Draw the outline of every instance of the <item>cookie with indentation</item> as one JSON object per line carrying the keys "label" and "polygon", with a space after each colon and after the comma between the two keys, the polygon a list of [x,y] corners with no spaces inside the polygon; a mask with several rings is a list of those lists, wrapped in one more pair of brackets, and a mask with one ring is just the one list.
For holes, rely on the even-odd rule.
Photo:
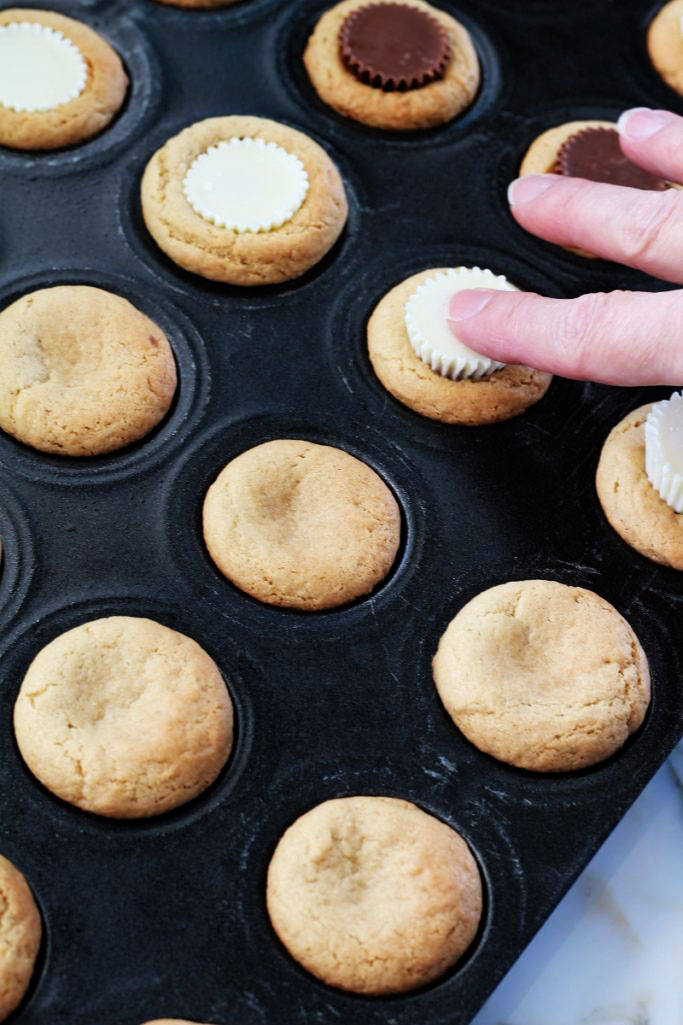
{"label": "cookie with indentation", "polygon": [[248,450],[229,462],[209,489],[203,507],[203,533],[211,557],[223,574],[239,588],[268,604],[310,611],[334,608],[372,591],[389,572],[396,557],[402,532],[399,508],[391,490],[369,466],[338,448],[301,440],[279,439]]}
{"label": "cookie with indentation", "polygon": [[38,290],[24,296],[0,312],[0,428],[24,443],[47,453],[72,456],[93,456],[111,452],[143,437],[163,419],[171,405],[177,382],[175,362],[169,342],[161,328],[122,297],[92,286],[67,285]]}
{"label": "cookie with indentation", "polygon": [[[314,88],[322,100],[342,115],[378,128],[396,131],[411,131],[437,126],[449,121],[471,104],[476,94],[480,79],[479,61],[469,34],[465,27],[448,13],[421,0],[401,0],[400,4],[371,3],[367,0],[343,0],[323,14],[310,37],[304,56],[304,63]],[[367,29],[372,45],[361,51],[355,64],[345,33],[352,18],[365,9],[396,6],[416,12],[426,31],[435,24],[444,41],[428,39],[431,63],[422,64],[416,59],[426,54],[418,54],[419,31],[413,28],[405,39],[398,34],[394,40],[394,51],[377,45],[391,36],[389,30],[379,33],[370,24]],[[402,81],[402,63],[412,72],[417,68],[419,74],[409,74],[407,80]],[[362,74],[369,56],[375,58],[367,74]],[[382,62],[389,59],[385,75]],[[388,92],[387,82],[394,86]]]}
{"label": "cookie with indentation", "polygon": [[662,498],[648,478],[646,470],[645,427],[652,405],[648,404],[634,410],[612,429],[603,446],[596,474],[597,493],[604,512],[610,524],[626,543],[650,560],[683,571],[683,513],[678,513]]}
{"label": "cookie with indentation", "polygon": [[5,857],[0,854],[0,1021],[4,1021],[21,1002],[31,981],[40,945],[42,932],[41,919],[29,886],[21,872]]}
{"label": "cookie with indentation", "polygon": [[386,995],[406,992],[438,978],[458,961],[476,936],[482,909],[482,886],[476,862],[465,841],[455,830],[407,801],[385,797],[357,796],[327,801],[298,818],[279,841],[268,870],[267,904],[271,922],[282,943],[303,967],[329,985],[367,995]]}
{"label": "cookie with indentation", "polygon": [[100,35],[83,23],[55,12],[34,9],[8,8],[0,12],[0,145],[25,150],[47,150],[73,145],[85,141],[103,130],[121,108],[127,92],[128,79],[118,54]]}
{"label": "cookie with indentation", "polygon": [[459,611],[441,638],[433,663],[435,685],[451,718],[466,737],[483,752],[517,767],[542,772],[574,771],[593,765],[613,755],[642,724],[650,699],[650,676],[646,657],[632,628],[613,606],[592,591],[547,580],[528,580],[501,584],[478,595]]}
{"label": "cookie with indentation", "polygon": [[655,68],[670,87],[683,95],[683,0],[672,0],[660,8],[650,24],[647,35],[647,46],[650,57]]}
{"label": "cookie with indentation", "polygon": [[414,274],[396,286],[382,298],[370,317],[367,330],[368,353],[375,373],[386,389],[399,401],[420,415],[446,423],[470,426],[489,424],[514,417],[539,401],[546,392],[552,379],[550,374],[519,365],[507,365],[483,377],[454,380],[437,372],[417,354],[411,343],[406,322],[406,305],[418,289],[437,275],[450,274],[451,268],[437,268]]}
{"label": "cookie with indentation", "polygon": [[228,759],[232,745],[233,725],[232,703],[220,671],[209,655],[193,639],[146,618],[114,616],[90,621],[59,635],[38,653],[26,672],[14,709],[15,734],[21,755],[37,779],[58,797],[86,811],[115,818],[151,817],[187,803],[213,783]]}
{"label": "cookie with indentation", "polygon": [[346,223],[348,205],[343,184],[335,164],[318,144],[301,132],[270,120],[246,115],[211,118],[192,125],[168,141],[149,161],[142,180],[142,207],[146,226],[159,247],[181,268],[210,279],[243,286],[274,284],[298,277],[319,262],[335,244]]}

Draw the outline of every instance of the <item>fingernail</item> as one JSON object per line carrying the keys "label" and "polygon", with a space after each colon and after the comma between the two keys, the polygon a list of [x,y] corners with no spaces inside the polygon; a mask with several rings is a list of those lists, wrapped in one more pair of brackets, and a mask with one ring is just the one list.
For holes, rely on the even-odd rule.
{"label": "fingernail", "polygon": [[487,306],[495,294],[495,290],[476,289],[478,290],[466,290],[454,294],[450,299],[448,305],[448,319],[459,322],[473,318]]}
{"label": "fingernail", "polygon": [[623,112],[617,121],[617,128],[620,134],[628,140],[638,142],[645,141],[671,122],[676,116],[666,111],[653,110],[643,107],[636,107]]}
{"label": "fingernail", "polygon": [[511,206],[517,205],[533,201],[550,187],[557,179],[556,175],[530,174],[517,179],[508,186],[508,201]]}

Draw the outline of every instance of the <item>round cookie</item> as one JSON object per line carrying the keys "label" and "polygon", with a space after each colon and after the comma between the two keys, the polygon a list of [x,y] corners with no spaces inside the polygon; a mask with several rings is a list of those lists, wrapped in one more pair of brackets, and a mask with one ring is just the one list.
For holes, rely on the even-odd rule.
{"label": "round cookie", "polygon": [[[31,40],[36,34],[41,41],[46,36],[62,50],[66,40],[66,48],[81,66],[82,75],[75,88],[69,91],[65,103],[59,91],[64,68],[54,70],[50,88],[40,89],[39,109],[25,109],[35,106],[36,77],[33,64],[45,75],[46,62],[43,54],[25,55],[20,65],[28,78],[19,90],[16,80],[17,68],[10,68],[8,61],[0,61],[0,145],[25,150],[43,150],[69,146],[85,141],[106,127],[121,107],[126,95],[128,80],[119,56],[103,38],[83,23],[55,12],[33,9],[9,8],[0,11],[0,34],[4,27],[24,23],[60,34],[62,42],[37,28],[20,31]],[[3,104],[3,85],[12,91],[12,105]],[[47,106],[45,98],[54,88],[58,101],[54,106]],[[7,75],[13,74],[15,79],[3,83],[3,63]],[[17,41],[6,43],[16,50]],[[77,49],[80,59],[73,53],[73,46]]]}
{"label": "round cookie", "polygon": [[683,570],[683,515],[673,511],[652,486],[646,474],[644,425],[652,405],[647,404],[633,411],[612,429],[603,446],[596,474],[596,486],[599,499],[608,521],[624,541],[647,558],[678,570]]}
{"label": "round cookie", "polygon": [[535,173],[553,173],[557,160],[559,152],[566,141],[581,131],[588,128],[616,128],[615,123],[603,120],[576,120],[556,126],[545,131],[534,140],[528,149],[521,163],[519,172],[520,176]]}
{"label": "round cookie", "polygon": [[399,507],[389,488],[369,466],[340,449],[307,441],[282,439],[261,444],[239,455],[226,466],[207,492],[203,509],[204,537],[211,557],[224,575],[235,585],[257,599],[270,604],[308,611],[331,609],[371,592],[392,568],[402,535]]}
{"label": "round cookie", "polygon": [[0,854],[0,1021],[4,1021],[19,1004],[23,998],[30,983],[41,941],[42,929],[40,916],[30,889],[24,877],[8,859]]}
{"label": "round cookie", "polygon": [[406,5],[428,13],[447,33],[450,45],[450,57],[442,77],[420,87],[403,91],[385,91],[359,80],[344,64],[339,49],[339,34],[347,18],[351,13],[368,5],[368,0],[343,0],[323,14],[311,35],[304,54],[304,63],[314,88],[322,100],[342,115],[378,128],[397,131],[409,131],[429,128],[448,122],[472,102],[479,86],[480,72],[477,55],[467,29],[449,14],[421,0],[400,0]]}
{"label": "round cookie", "polygon": [[541,399],[550,385],[552,375],[523,366],[508,365],[484,378],[453,380],[434,371],[418,357],[410,343],[404,320],[405,304],[418,285],[448,268],[441,268],[424,271],[407,278],[384,296],[371,315],[367,330],[369,357],[376,375],[387,390],[399,401],[421,415],[450,424],[477,426],[505,420],[518,415]]}
{"label": "round cookie", "polygon": [[169,811],[196,797],[215,780],[228,759],[232,744],[233,726],[232,702],[215,662],[195,641],[150,619],[114,616],[87,622],[58,636],[37,654],[24,677],[14,709],[14,728],[19,749],[31,772],[56,796],[86,811],[115,818],[147,817]]}
{"label": "round cookie", "polygon": [[683,0],[672,0],[660,9],[651,22],[647,36],[647,48],[654,67],[669,86],[680,94],[683,94]]}
{"label": "round cookie", "polygon": [[43,289],[26,295],[0,312],[0,428],[26,444],[45,452],[71,456],[91,456],[109,453],[143,437],[163,419],[171,404],[178,380],[172,350],[162,330],[124,298],[91,286],[66,285]]}
{"label": "round cookie", "polygon": [[288,951],[304,968],[329,985],[369,996],[404,993],[438,978],[457,962],[477,934],[482,909],[482,887],[477,865],[465,841],[452,828],[407,801],[384,797],[358,796],[327,801],[297,819],[279,841],[268,870],[267,905],[273,928]]}
{"label": "round cookie", "polygon": [[[175,263],[186,270],[210,279],[243,286],[274,284],[298,277],[320,261],[336,242],[346,223],[348,206],[343,184],[337,168],[321,147],[303,133],[271,120],[248,116],[229,116],[209,119],[193,124],[171,139],[151,158],[144,173],[141,191],[143,215],[147,228],[158,245]],[[308,180],[308,188],[304,199],[288,220],[270,230],[235,230],[207,220],[190,204],[185,191],[186,176],[197,161],[211,149],[234,140],[256,139],[262,144],[274,144],[302,164]]]}
{"label": "round cookie", "polygon": [[542,772],[558,772],[582,769],[610,757],[642,723],[650,700],[650,677],[646,657],[632,628],[608,602],[589,590],[543,579],[504,583],[479,594],[460,610],[441,638],[433,663],[435,684],[448,713],[465,736],[483,752],[517,767]]}

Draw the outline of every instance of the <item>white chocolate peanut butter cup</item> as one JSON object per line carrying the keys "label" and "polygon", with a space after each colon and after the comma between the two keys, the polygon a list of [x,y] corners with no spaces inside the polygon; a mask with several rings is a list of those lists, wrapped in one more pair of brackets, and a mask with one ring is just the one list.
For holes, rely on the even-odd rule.
{"label": "white chocolate peanut butter cup", "polygon": [[11,22],[0,27],[0,105],[17,112],[35,113],[54,109],[75,100],[82,92],[88,79],[88,67],[78,47],[60,32],[36,22]]}
{"label": "white chocolate peanut butter cup", "polygon": [[235,137],[212,146],[193,161],[183,181],[183,192],[191,207],[206,221],[236,232],[268,232],[280,227],[291,219],[303,204],[309,189],[309,180],[302,161],[277,144],[259,138]]}
{"label": "white chocolate peanut butter cup", "polygon": [[438,272],[418,286],[405,304],[405,325],[411,346],[421,360],[442,376],[456,380],[464,378],[478,379],[489,375],[506,365],[473,351],[452,332],[447,317],[449,299],[456,293],[464,289],[485,288],[512,291],[518,290],[504,276],[496,275],[488,269],[459,267],[443,272]]}
{"label": "white chocolate peanut butter cup", "polygon": [[648,414],[644,429],[645,439],[645,467],[648,480],[668,506],[676,513],[683,513],[683,393],[674,393],[670,398],[654,404]]}

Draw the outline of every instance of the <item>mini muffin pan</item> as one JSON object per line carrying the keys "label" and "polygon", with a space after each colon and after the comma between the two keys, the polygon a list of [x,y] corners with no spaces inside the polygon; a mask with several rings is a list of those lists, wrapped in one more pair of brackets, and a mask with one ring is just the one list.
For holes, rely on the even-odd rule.
{"label": "mini muffin pan", "polygon": [[[646,561],[614,535],[599,508],[593,478],[601,445],[611,427],[631,409],[668,391],[619,389],[556,379],[542,402],[515,421],[479,429],[449,427],[420,417],[396,402],[375,379],[365,349],[366,320],[385,291],[413,272],[451,264],[483,264],[524,287],[563,297],[613,287],[664,287],[633,271],[578,257],[534,239],[514,225],[504,194],[531,139],[554,123],[581,117],[613,118],[633,104],[683,108],[648,63],[644,36],[654,8],[639,0],[438,1],[470,28],[483,65],[480,96],[463,116],[435,131],[395,136],[346,121],[318,101],[300,62],[305,39],[329,0],[249,0],[221,10],[185,11],[144,0],[71,0],[55,8],[94,26],[120,51],[133,83],[125,109],[105,133],[80,147],[47,155],[0,151],[0,306],[37,287],[71,282],[96,284],[126,296],[164,327],[175,351],[181,387],[166,420],[141,443],[103,458],[79,460],[46,456],[0,435],[0,534],[4,543],[0,595],[0,849],[27,875],[44,917],[44,942],[31,990],[11,1021],[19,1025],[134,1025],[162,1015],[223,1024],[466,1025],[683,733],[681,690],[683,575]],[[84,814],[51,796],[28,772],[13,740],[12,709],[24,672],[35,653],[57,634],[92,617],[120,613],[150,616],[195,638],[221,666],[235,704],[238,734],[229,764],[209,792],[174,813],[146,821],[116,822]],[[280,834],[298,815],[323,800],[354,793],[406,797],[462,832],[478,860],[486,893],[480,934],[460,964],[440,981],[407,996],[371,1000],[328,988],[299,967],[274,937],[265,909],[265,871]],[[455,729],[437,697],[429,666],[440,635],[459,608],[481,590],[504,581],[538,577],[589,587],[615,605],[635,628],[651,663],[654,696],[644,727],[611,760],[583,772],[550,777],[513,769],[480,753]],[[139,197],[140,172],[155,149],[180,128],[204,117],[230,113],[265,115],[302,129],[324,146],[343,173],[350,202],[349,226],[331,253],[305,277],[281,286],[247,290],[212,283],[181,271],[158,250],[143,226]],[[236,590],[215,570],[202,541],[200,519],[204,491],[230,458],[252,445],[275,437],[301,437],[342,447],[374,467],[394,491],[403,512],[403,542],[394,570],[374,594],[343,609],[313,615],[266,607]]]}

